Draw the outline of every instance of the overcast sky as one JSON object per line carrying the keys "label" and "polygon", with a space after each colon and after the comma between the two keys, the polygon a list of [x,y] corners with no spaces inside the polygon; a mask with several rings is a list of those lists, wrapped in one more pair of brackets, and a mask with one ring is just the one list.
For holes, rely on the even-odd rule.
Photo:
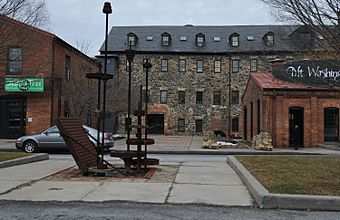
{"label": "overcast sky", "polygon": [[201,25],[223,25],[246,24],[272,24],[276,23],[271,16],[267,7],[259,0],[110,0],[46,0],[51,19],[50,30],[52,32],[74,46],[76,46],[76,42],[90,42],[92,47],[88,55],[93,56],[97,54],[100,47],[104,40],[105,22],[105,16],[102,12],[103,3],[107,1],[112,3],[113,12],[109,17],[109,30],[114,25],[182,25],[186,24]]}

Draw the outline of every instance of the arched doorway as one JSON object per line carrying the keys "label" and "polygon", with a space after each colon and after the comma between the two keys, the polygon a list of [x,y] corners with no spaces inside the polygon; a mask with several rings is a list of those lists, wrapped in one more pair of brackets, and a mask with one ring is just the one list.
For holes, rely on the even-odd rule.
{"label": "arched doorway", "polygon": [[0,99],[0,138],[6,138],[13,139],[25,135],[26,127],[26,113],[27,99],[25,96],[13,95],[9,95],[5,96],[1,96]]}

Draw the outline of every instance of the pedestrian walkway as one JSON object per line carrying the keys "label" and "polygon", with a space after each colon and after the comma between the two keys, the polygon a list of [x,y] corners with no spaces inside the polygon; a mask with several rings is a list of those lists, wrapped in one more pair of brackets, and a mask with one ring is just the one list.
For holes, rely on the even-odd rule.
{"label": "pedestrian walkway", "polygon": [[251,196],[239,178],[226,162],[186,162],[182,163],[170,162],[157,166],[158,170],[154,176],[149,179],[136,178],[90,177],[83,179],[72,178],[60,180],[54,178],[50,175],[74,166],[73,161],[66,161],[50,160],[35,163],[0,169],[1,182],[0,183],[0,200],[48,201],[89,201],[93,202],[114,201],[129,201],[153,203],[172,203],[181,204],[190,203],[233,206],[253,206],[253,201]]}

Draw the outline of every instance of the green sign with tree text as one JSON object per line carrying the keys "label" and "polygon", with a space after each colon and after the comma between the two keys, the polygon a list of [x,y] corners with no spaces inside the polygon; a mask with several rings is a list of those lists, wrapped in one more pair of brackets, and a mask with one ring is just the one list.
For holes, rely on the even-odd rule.
{"label": "green sign with tree text", "polygon": [[43,92],[44,90],[44,79],[42,78],[5,78],[5,83],[4,90],[7,92]]}

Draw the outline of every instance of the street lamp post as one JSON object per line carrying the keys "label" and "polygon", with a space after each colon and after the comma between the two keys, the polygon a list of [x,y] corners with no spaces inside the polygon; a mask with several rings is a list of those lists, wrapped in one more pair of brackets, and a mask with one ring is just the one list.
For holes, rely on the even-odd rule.
{"label": "street lamp post", "polygon": [[[135,55],[135,51],[131,49],[131,44],[133,43],[129,41],[129,49],[125,51],[126,55],[126,57],[129,63],[127,64],[129,65],[128,68],[129,73],[128,80],[128,115],[127,124],[128,122],[127,131],[127,140],[130,140],[131,122],[131,81],[132,63]],[[130,144],[127,144],[127,149],[129,152],[130,148]]]}
{"label": "street lamp post", "polygon": [[[112,8],[110,3],[105,1],[103,9],[103,13],[106,15],[105,34],[105,48],[104,67],[104,74],[106,77],[107,73],[107,54],[108,28],[108,15],[112,13]],[[102,163],[103,165],[104,157],[104,142],[105,124],[106,105],[106,90],[107,78],[104,78],[103,97],[103,102],[102,121],[102,135],[101,157]]]}
{"label": "street lamp post", "polygon": [[[145,98],[145,140],[147,139],[148,131],[148,103],[149,99],[148,88],[149,69],[153,66],[152,65],[149,61],[148,58],[143,65],[143,66],[146,70],[145,85],[146,89]],[[147,145],[145,145],[145,153],[147,150]]]}

